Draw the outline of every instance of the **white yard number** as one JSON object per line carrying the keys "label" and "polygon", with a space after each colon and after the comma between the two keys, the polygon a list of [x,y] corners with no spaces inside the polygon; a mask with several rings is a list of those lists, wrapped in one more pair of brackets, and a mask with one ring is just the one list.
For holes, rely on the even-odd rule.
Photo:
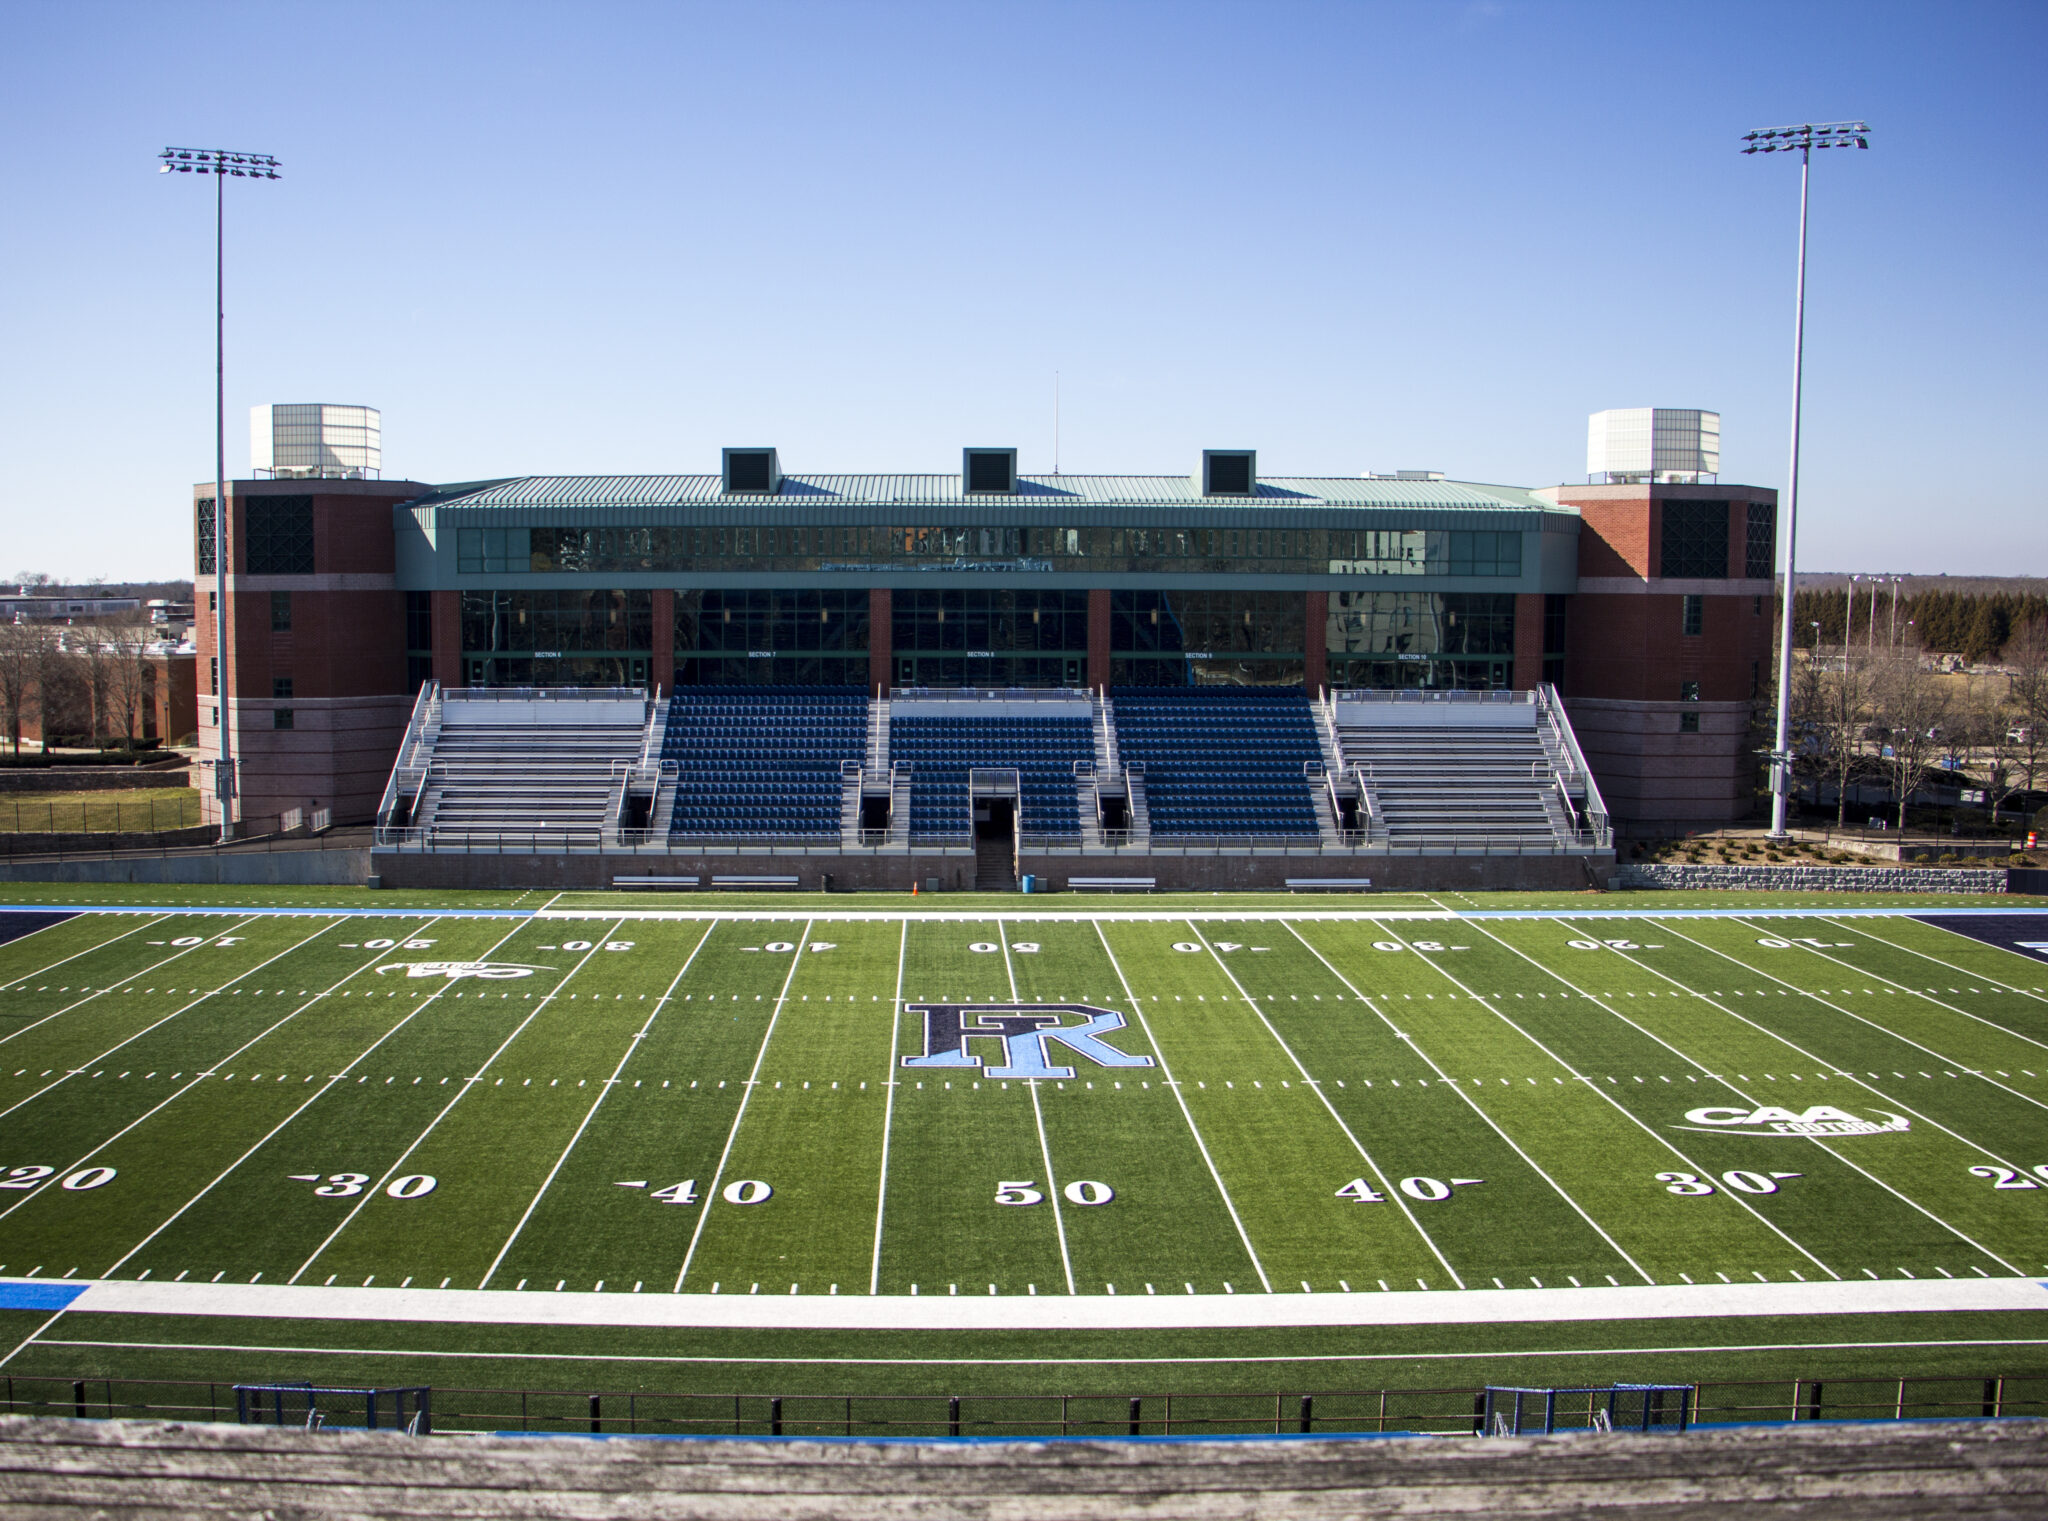
{"label": "white yard number", "polygon": [[624,941],[607,941],[602,948],[609,952],[620,952],[629,951],[634,948],[635,942],[628,940]]}
{"label": "white yard number", "polygon": [[593,949],[593,942],[586,940],[566,940],[560,943],[562,951],[587,951]]}
{"label": "white yard number", "polygon": [[0,1180],[0,1188],[22,1190],[32,1189],[55,1173],[55,1168],[37,1165],[7,1168],[7,1177]]}
{"label": "white yard number", "polygon": [[1115,1197],[1113,1189],[1101,1182],[1084,1180],[1069,1183],[1063,1190],[1064,1196],[1073,1204],[1084,1206],[1095,1206],[1110,1203]]}
{"label": "white yard number", "polygon": [[1199,953],[1204,949],[1200,944],[1191,942],[1175,942],[1172,947],[1176,952],[1187,953]]}
{"label": "white yard number", "polygon": [[[399,942],[389,938],[374,938],[362,942],[363,948],[378,950],[394,948]],[[403,942],[404,948],[413,950],[429,948],[437,942],[431,938],[413,938]]]}
{"label": "white yard number", "polygon": [[1373,945],[1374,949],[1385,952],[1398,952],[1404,950],[1405,946],[1399,942],[1385,941],[1374,941]]}
{"label": "white yard number", "polygon": [[393,1180],[385,1189],[385,1193],[393,1199],[406,1200],[422,1197],[434,1191],[438,1181],[433,1175],[404,1175]]}
{"label": "white yard number", "polygon": [[1626,939],[1595,940],[1591,939],[1574,939],[1567,942],[1568,947],[1577,949],[1598,950],[1604,948],[1610,948],[1618,950],[1631,950],[1642,949],[1636,943]]}
{"label": "white yard number", "polygon": [[1034,1205],[1043,1201],[1044,1195],[1035,1185],[1035,1180],[999,1181],[994,1202],[1000,1205],[1019,1206]]}
{"label": "white yard number", "polygon": [[727,1185],[721,1195],[727,1202],[736,1205],[751,1205],[765,1201],[772,1196],[773,1189],[767,1183],[757,1180],[740,1180]]}
{"label": "white yard number", "polygon": [[1411,1177],[1400,1180],[1399,1187],[1403,1193],[1416,1200],[1426,1202],[1440,1202],[1451,1197],[1451,1188],[1441,1180],[1427,1177]]}
{"label": "white yard number", "polygon": [[[2023,1174],[2007,1167],[1991,1165],[1978,1165],[1967,1169],[1972,1176],[1992,1180],[1995,1190],[2032,1190],[2040,1186]],[[2048,1179],[2048,1166],[2034,1168],[2035,1175]]]}
{"label": "white yard number", "polygon": [[185,947],[196,946],[204,943],[203,937],[193,936],[175,937],[170,943],[174,946]]}
{"label": "white yard number", "polygon": [[[1778,1192],[1778,1181],[1800,1177],[1799,1173],[1785,1172],[1761,1173],[1738,1169],[1725,1172],[1720,1176],[1721,1182],[1734,1191],[1755,1195],[1771,1195]],[[1717,1191],[1713,1184],[1689,1172],[1660,1172],[1655,1175],[1656,1180],[1666,1185],[1666,1191],[1675,1195],[1693,1197],[1712,1195]]]}
{"label": "white yard number", "polygon": [[1022,941],[1012,943],[1011,948],[1014,952],[1022,954],[1034,954],[1040,951],[1040,942]]}
{"label": "white yard number", "polygon": [[1413,948],[1419,952],[1440,952],[1446,950],[1443,943],[1430,940],[1418,940],[1413,943]]}
{"label": "white yard number", "polygon": [[63,1179],[60,1186],[65,1190],[76,1191],[85,1191],[97,1188],[112,1180],[117,1174],[114,1168],[102,1166],[95,1166],[72,1173]]}
{"label": "white yard number", "polygon": [[357,1173],[339,1173],[329,1176],[327,1182],[315,1188],[314,1194],[325,1197],[347,1197],[360,1194],[370,1180],[369,1175]]}
{"label": "white yard number", "polygon": [[1384,1196],[1377,1192],[1361,1177],[1352,1180],[1336,1192],[1336,1197],[1349,1199],[1359,1203],[1385,1202]]}
{"label": "white yard number", "polygon": [[666,1204],[685,1205],[697,1202],[699,1197],[694,1190],[694,1178],[652,1192],[652,1197]]}
{"label": "white yard number", "polygon": [[768,952],[785,953],[794,951],[795,947],[792,942],[784,941],[772,941],[764,945],[763,949]]}
{"label": "white yard number", "polygon": [[976,953],[992,954],[997,952],[1000,948],[995,942],[972,942],[969,947],[970,951]]}

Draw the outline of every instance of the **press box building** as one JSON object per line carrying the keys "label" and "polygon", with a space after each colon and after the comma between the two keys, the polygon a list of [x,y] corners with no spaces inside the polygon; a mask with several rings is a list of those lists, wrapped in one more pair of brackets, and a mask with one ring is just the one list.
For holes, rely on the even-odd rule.
{"label": "press box building", "polygon": [[228,483],[228,706],[222,708],[208,610],[223,586],[213,564],[213,487],[195,489],[202,751],[218,754],[219,723],[232,724],[244,816],[326,803],[339,821],[372,817],[423,683],[450,694],[479,689],[841,687],[877,694],[944,688],[1104,691],[1189,685],[1436,694],[1556,690],[1615,823],[1640,832],[1719,824],[1749,813],[1756,783],[1750,715],[1766,684],[1775,554],[1775,492],[1718,482],[1718,416],[1643,410],[1594,416],[1587,483],[1534,488],[1456,481],[1422,470],[1387,475],[1267,476],[1252,449],[1206,449],[1184,475],[1026,475],[1013,447],[966,447],[956,472],[886,474],[791,473],[775,447],[732,447],[700,474],[508,478],[437,484],[377,478],[376,429],[353,417],[352,456],[310,445],[287,457],[276,430],[318,431],[323,408],[261,408],[273,444],[260,477]]}

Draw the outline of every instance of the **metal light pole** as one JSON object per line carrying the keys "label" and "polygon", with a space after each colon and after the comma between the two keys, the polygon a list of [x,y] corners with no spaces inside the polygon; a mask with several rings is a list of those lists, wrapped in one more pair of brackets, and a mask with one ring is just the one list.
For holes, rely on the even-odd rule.
{"label": "metal light pole", "polygon": [[1853,632],[1853,619],[1855,604],[1855,586],[1864,578],[1859,574],[1851,574],[1847,587],[1844,639],[1845,670]]}
{"label": "metal light pole", "polygon": [[227,177],[275,180],[280,178],[278,161],[270,155],[244,152],[166,148],[160,155],[160,173],[198,173],[212,175],[216,182],[216,460],[214,508],[214,666],[218,748],[214,785],[222,843],[233,840],[235,783],[232,751],[229,664],[226,642],[229,547],[225,483],[224,342],[224,184]]}
{"label": "metal light pole", "polygon": [[1800,419],[1808,201],[1811,151],[1815,148],[1850,147],[1867,150],[1869,129],[1864,122],[1840,122],[1755,130],[1744,135],[1743,154],[1799,151],[1802,163],[1797,278],[1795,304],[1794,373],[1791,418],[1790,464],[1784,518],[1784,574],[1775,740],[1773,754],[1771,838],[1787,838],[1786,822],[1790,774],[1789,702],[1790,698],[1796,556],[1796,518],[1800,443]]}

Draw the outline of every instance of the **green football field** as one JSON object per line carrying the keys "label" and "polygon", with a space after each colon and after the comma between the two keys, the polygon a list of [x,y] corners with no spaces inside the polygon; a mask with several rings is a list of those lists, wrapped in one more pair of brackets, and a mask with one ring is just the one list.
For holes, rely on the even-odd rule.
{"label": "green football field", "polygon": [[[767,1366],[794,1388],[928,1388],[987,1375],[1008,1387],[1070,1387],[1082,1369],[1163,1361],[1216,1387],[1265,1386],[1269,1363],[1326,1386],[1435,1378],[1506,1352],[1577,1371],[1604,1349],[1679,1349],[1738,1372],[1789,1348],[1803,1367],[2047,1370],[2048,1310],[1950,1311],[1939,1295],[2048,1273],[2048,964],[2048,919],[2020,913],[1617,912],[1450,913],[1419,903],[1242,909],[1127,901],[984,918],[840,906],[671,911],[597,897],[538,916],[522,909],[103,911],[12,916],[0,955],[0,1280],[97,1285],[54,1318],[7,1299],[4,1371],[277,1376],[280,1361],[391,1381],[548,1384],[596,1374],[650,1388],[760,1386]],[[1870,1314],[1643,1319],[1640,1299],[1558,1299],[1591,1291],[1832,1284]],[[480,1290],[575,1306],[393,1316],[310,1290]],[[1371,1310],[1367,1298],[1519,1294],[1469,1325]],[[304,1317],[239,1308],[273,1286],[299,1286]],[[93,1298],[127,1285],[169,1285],[145,1312]]]}

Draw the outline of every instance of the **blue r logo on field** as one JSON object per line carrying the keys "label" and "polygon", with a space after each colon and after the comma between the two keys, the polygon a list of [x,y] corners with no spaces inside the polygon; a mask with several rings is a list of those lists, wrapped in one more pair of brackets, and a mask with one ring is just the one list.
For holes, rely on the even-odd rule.
{"label": "blue r logo on field", "polygon": [[[988,1078],[1069,1079],[1076,1075],[1073,1066],[1051,1066],[1046,1043],[1057,1042],[1073,1054],[1106,1068],[1149,1068],[1154,1064],[1148,1056],[1126,1054],[1100,1037],[1125,1027],[1125,1018],[1115,1011],[1079,1004],[990,1004],[920,1003],[907,1005],[908,1010],[924,1016],[925,1055],[902,1058],[904,1066],[914,1068],[983,1068]],[[984,1068],[982,1057],[970,1048],[970,1042],[989,1040],[1002,1043],[1001,1065]],[[1068,1016],[1080,1016],[1082,1023],[1067,1023]]]}

